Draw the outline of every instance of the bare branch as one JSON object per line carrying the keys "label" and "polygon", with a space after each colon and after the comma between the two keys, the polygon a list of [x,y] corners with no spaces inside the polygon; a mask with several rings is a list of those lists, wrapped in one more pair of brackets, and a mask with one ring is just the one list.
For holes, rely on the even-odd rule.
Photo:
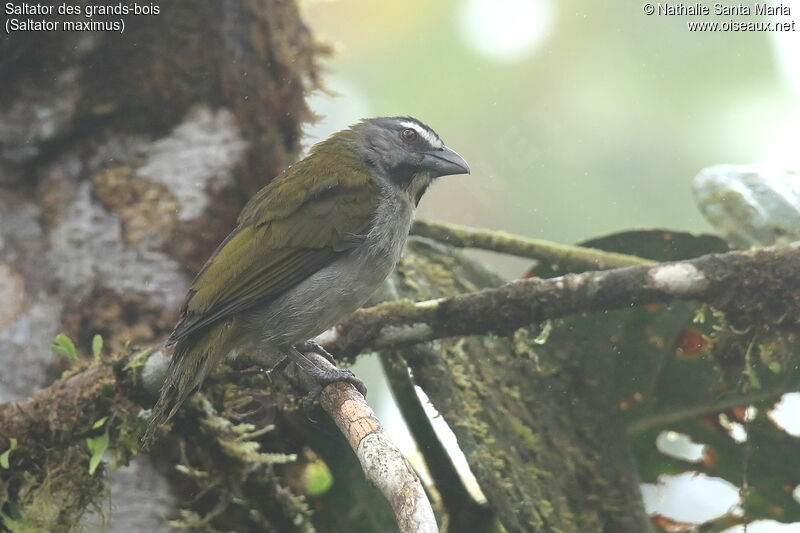
{"label": "bare branch", "polygon": [[441,503],[449,518],[448,531],[469,531],[476,533],[494,531],[496,526],[496,518],[491,508],[484,503],[479,503],[468,490],[456,467],[436,433],[430,420],[414,387],[414,383],[409,372],[409,366],[403,355],[410,352],[413,359],[434,359],[438,356],[430,345],[419,345],[406,348],[403,352],[397,351],[382,351],[380,355],[383,368],[398,407],[420,452],[423,456],[434,484],[441,498]]}
{"label": "bare branch", "polygon": [[[437,533],[438,528],[431,505],[418,477],[398,448],[389,440],[375,414],[362,395],[349,383],[337,382],[325,387],[320,396],[320,403],[346,438],[359,460],[367,479],[384,494],[394,511],[401,533]],[[307,357],[312,358],[317,366],[324,369],[335,369],[332,364],[317,354],[307,353]],[[303,374],[297,373],[295,377],[310,390],[313,383],[305,383]]]}

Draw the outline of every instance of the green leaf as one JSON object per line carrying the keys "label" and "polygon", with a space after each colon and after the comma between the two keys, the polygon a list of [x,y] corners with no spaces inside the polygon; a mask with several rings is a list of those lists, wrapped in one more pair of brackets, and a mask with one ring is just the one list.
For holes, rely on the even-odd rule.
{"label": "green leaf", "polygon": [[92,341],[92,351],[94,359],[97,360],[99,359],[103,346],[103,339],[101,335],[95,334]]}
{"label": "green leaf", "polygon": [[107,420],[109,416],[105,416],[98,420],[93,424],[92,429],[96,429],[101,427]]}
{"label": "green leaf", "polygon": [[90,459],[89,468],[89,474],[93,475],[101,461],[103,455],[107,449],[109,444],[109,434],[107,429],[102,435],[86,439],[88,449],[92,455]]}
{"label": "green leaf", "polygon": [[55,343],[50,348],[52,353],[66,357],[71,360],[77,360],[77,352],[73,342],[66,334],[60,334],[56,336]]}
{"label": "green leaf", "polygon": [[50,350],[53,354],[62,356],[67,358],[71,358],[68,350],[61,346],[56,344],[54,344],[49,347]]}
{"label": "green leaf", "polygon": [[[655,229],[647,230],[630,230],[595,238],[579,243],[580,246],[612,252],[628,254],[656,261],[672,261],[688,259],[711,253],[722,253],[730,250],[728,244],[719,237],[703,234],[698,235],[687,232]],[[528,271],[526,277],[535,276],[545,278],[555,277],[574,271],[551,265],[542,262]]]}
{"label": "green leaf", "polygon": [[0,466],[4,469],[9,469],[9,457],[11,452],[17,448],[17,439],[13,438],[10,438],[10,447],[4,452],[0,455]]}

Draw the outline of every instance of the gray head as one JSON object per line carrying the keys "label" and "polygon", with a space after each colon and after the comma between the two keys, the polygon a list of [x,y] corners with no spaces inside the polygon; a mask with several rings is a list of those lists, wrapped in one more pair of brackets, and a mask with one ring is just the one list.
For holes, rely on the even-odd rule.
{"label": "gray head", "polygon": [[363,120],[349,128],[355,135],[355,144],[354,149],[359,156],[373,166],[381,176],[407,191],[416,205],[433,179],[441,176],[470,173],[469,166],[461,156],[446,146],[434,131],[419,120],[409,117],[381,117]]}

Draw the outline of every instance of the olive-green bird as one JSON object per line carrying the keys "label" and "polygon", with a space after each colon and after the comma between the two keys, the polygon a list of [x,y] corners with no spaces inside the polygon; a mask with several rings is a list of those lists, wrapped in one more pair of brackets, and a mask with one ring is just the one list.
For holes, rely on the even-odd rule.
{"label": "olive-green bird", "polygon": [[321,371],[301,353],[310,350],[331,357],[312,339],[361,306],[397,264],[409,231],[415,207],[434,177],[470,172],[465,160],[445,145],[431,128],[411,117],[385,117],[364,120],[315,145],[304,159],[284,170],[245,205],[234,228],[198,273],[182,307],[180,319],[166,344],[175,346],[168,372],[142,441],[149,445],[157,428],[171,418],[189,395],[200,387],[205,376],[225,357],[234,357],[242,350],[268,355],[270,360],[292,361],[304,372],[312,374],[318,386],[314,394],[333,381],[349,381],[363,390],[363,385],[349,370]]}

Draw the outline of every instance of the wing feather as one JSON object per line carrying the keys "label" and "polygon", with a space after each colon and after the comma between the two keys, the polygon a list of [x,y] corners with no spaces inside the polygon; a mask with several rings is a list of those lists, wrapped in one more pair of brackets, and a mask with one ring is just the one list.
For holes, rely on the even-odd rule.
{"label": "wing feather", "polygon": [[347,165],[334,165],[338,171],[329,173],[327,180],[315,179],[302,195],[293,188],[292,195],[283,194],[290,179],[303,179],[308,169],[296,168],[298,163],[259,192],[243,210],[238,225],[217,249],[195,278],[181,312],[181,317],[167,344],[172,344],[223,318],[271,300],[336,259],[367,231],[377,206],[378,195],[366,169],[357,170]]}

